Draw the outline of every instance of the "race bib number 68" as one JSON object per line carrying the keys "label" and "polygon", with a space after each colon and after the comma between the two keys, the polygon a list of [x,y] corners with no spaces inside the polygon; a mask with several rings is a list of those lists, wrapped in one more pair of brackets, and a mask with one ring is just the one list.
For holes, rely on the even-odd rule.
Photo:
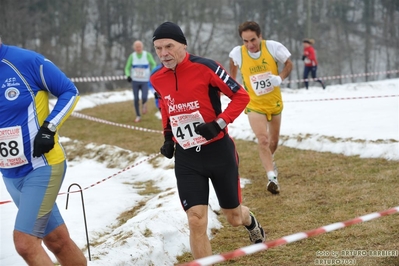
{"label": "race bib number 68", "polygon": [[28,162],[24,154],[24,148],[22,135],[22,131],[20,126],[14,126],[16,127],[0,128],[0,168],[12,168],[20,166],[28,163]]}

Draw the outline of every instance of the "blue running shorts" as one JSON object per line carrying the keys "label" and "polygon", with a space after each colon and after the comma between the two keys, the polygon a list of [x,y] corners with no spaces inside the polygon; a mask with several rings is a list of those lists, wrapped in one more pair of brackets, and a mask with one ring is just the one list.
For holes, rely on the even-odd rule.
{"label": "blue running shorts", "polygon": [[62,184],[67,169],[66,160],[58,164],[40,167],[32,171],[26,176],[18,178],[13,178],[3,177],[6,187],[18,209],[15,225],[14,229],[24,233],[42,238],[64,223],[63,219],[55,202]]}

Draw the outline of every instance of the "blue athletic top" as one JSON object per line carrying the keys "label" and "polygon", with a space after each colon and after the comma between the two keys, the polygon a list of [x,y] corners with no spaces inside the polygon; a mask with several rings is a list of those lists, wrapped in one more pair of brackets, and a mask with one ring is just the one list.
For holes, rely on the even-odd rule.
{"label": "blue athletic top", "polygon": [[[41,125],[46,121],[57,126],[57,131],[73,110],[79,98],[79,91],[71,81],[58,67],[38,53],[17,47],[1,44],[0,49],[0,170],[4,177],[13,178],[25,176],[34,169],[46,165],[58,164],[66,159],[64,151],[58,140],[58,132],[55,136],[55,145],[52,150],[38,158],[32,158],[34,139]],[[49,93],[56,97],[57,101],[50,113],[49,105]]]}

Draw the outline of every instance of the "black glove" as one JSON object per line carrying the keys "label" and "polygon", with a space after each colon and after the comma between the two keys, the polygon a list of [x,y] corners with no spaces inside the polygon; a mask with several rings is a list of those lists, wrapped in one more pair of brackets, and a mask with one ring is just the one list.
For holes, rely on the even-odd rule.
{"label": "black glove", "polygon": [[200,135],[204,137],[207,140],[209,140],[217,136],[221,130],[221,129],[217,123],[216,121],[213,121],[209,123],[204,123],[200,124],[195,128],[195,132]]}
{"label": "black glove", "polygon": [[34,140],[34,144],[33,157],[39,157],[43,154],[48,152],[53,148],[55,144],[54,139],[55,132],[50,131],[47,127],[42,126],[39,130]]}
{"label": "black glove", "polygon": [[303,62],[306,58],[306,55],[303,55],[302,58]]}
{"label": "black glove", "polygon": [[132,82],[132,78],[129,76],[128,75],[127,80],[128,82]]}
{"label": "black glove", "polygon": [[161,154],[170,159],[173,157],[175,149],[175,144],[173,140],[166,140],[163,145],[160,149]]}

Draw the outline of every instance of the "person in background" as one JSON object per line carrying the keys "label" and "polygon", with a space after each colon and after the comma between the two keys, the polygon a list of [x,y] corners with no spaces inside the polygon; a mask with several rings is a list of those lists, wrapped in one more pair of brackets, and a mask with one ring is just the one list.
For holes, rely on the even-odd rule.
{"label": "person in background", "polygon": [[[273,194],[280,194],[280,187],[277,179],[278,173],[277,167],[274,161],[273,157],[278,146],[283,106],[283,102],[280,87],[281,81],[288,77],[292,69],[292,62],[290,59],[291,54],[285,46],[278,42],[270,40],[263,40],[260,27],[255,21],[247,21],[238,26],[238,31],[239,35],[243,41],[243,45],[234,47],[229,54],[230,60],[230,75],[235,79],[239,68],[241,73],[244,86],[250,97],[250,101],[245,110],[249,120],[250,125],[257,139],[260,159],[268,179],[267,190]],[[278,68],[278,63],[285,65],[280,73]]]}
{"label": "person in background", "polygon": [[148,113],[147,112],[148,88],[148,84],[151,71],[156,67],[156,63],[151,53],[143,50],[143,43],[138,40],[133,43],[134,52],[130,54],[127,60],[125,67],[125,74],[127,77],[127,81],[132,83],[133,94],[134,100],[134,106],[136,114],[135,122],[141,122],[140,103],[140,98],[139,94],[141,90],[141,94],[142,114]]}
{"label": "person in background", "polygon": [[[16,250],[28,265],[54,265],[49,256],[43,247],[42,243],[54,254],[60,264],[73,266],[87,265],[87,261],[82,252],[72,240],[56,203],[57,196],[63,182],[67,166],[65,153],[59,141],[58,131],[73,110],[79,98],[79,92],[75,86],[58,67],[41,55],[35,52],[13,46],[2,44],[0,38],[0,85],[2,92],[0,96],[0,170],[6,187],[18,209],[13,235]],[[52,111],[49,110],[49,93],[58,98]]]}
{"label": "person in background", "polygon": [[324,84],[321,79],[316,79],[318,62],[317,63],[317,58],[315,49],[314,49],[313,45],[315,41],[312,39],[304,39],[303,42],[303,52],[302,59],[304,62],[304,72],[303,76],[305,87],[307,90],[309,84],[308,79],[309,73],[311,73],[311,77],[321,84],[324,90],[326,86]]}
{"label": "person in background", "polygon": [[[228,134],[227,125],[235,120],[242,112],[249,100],[249,96],[241,86],[235,80],[231,78],[223,67],[213,60],[192,55],[187,52],[187,41],[180,27],[172,22],[165,22],[154,31],[153,41],[156,52],[163,66],[152,75],[150,80],[159,96],[164,134],[164,143],[160,150],[164,156],[171,159],[175,156],[175,172],[179,196],[182,206],[186,213],[189,226],[191,251],[195,259],[212,255],[212,249],[207,233],[208,217],[209,181],[211,181],[223,213],[229,223],[233,226],[245,226],[253,243],[260,243],[265,241],[265,232],[249,208],[241,204],[241,192],[238,165],[238,156],[233,140]],[[232,100],[222,112],[221,99],[221,92]]]}

